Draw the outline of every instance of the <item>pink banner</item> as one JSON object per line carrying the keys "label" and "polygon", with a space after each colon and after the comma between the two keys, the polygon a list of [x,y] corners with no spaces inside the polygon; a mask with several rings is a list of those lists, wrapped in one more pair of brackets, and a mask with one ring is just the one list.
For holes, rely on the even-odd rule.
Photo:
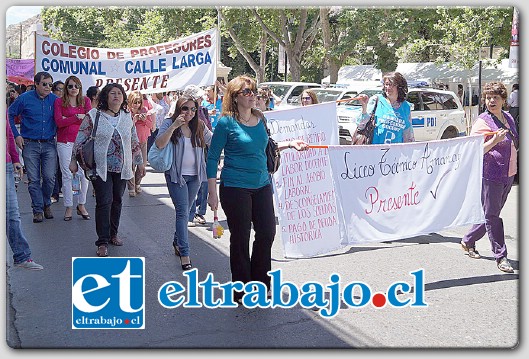
{"label": "pink banner", "polygon": [[14,59],[6,58],[6,76],[20,76],[25,78],[29,80],[33,80],[34,76],[34,59]]}

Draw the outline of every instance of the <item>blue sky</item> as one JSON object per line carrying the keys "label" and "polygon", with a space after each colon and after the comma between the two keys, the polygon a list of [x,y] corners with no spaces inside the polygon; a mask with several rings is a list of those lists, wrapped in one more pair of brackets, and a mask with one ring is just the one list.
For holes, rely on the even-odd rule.
{"label": "blue sky", "polygon": [[6,28],[10,25],[19,23],[20,22],[39,14],[43,6],[12,6],[7,9],[6,14]]}

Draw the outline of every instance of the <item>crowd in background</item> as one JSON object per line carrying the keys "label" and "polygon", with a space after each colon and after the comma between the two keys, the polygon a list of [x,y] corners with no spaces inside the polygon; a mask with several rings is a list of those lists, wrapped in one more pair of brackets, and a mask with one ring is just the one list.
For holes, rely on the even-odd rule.
{"label": "crowd in background", "polygon": [[[94,149],[97,169],[95,177],[91,179],[96,205],[97,256],[108,256],[108,244],[123,246],[123,239],[118,236],[121,200],[126,187],[130,198],[142,194],[141,182],[148,164],[148,153],[152,146],[162,147],[173,146],[175,153],[170,169],[164,174],[175,209],[176,220],[173,247],[184,271],[192,268],[186,227],[206,224],[205,214],[208,203],[214,211],[221,202],[231,231],[230,261],[233,278],[245,281],[256,279],[268,285],[265,273],[270,267],[270,252],[275,230],[270,179],[266,166],[265,148],[267,141],[265,114],[282,101],[265,86],[257,88],[255,80],[246,76],[238,76],[226,85],[218,83],[204,88],[189,84],[184,90],[148,94],[134,91],[127,94],[120,84],[110,83],[100,89],[92,85],[83,92],[83,85],[77,76],[70,76],[64,81],[54,81],[50,73],[40,72],[35,75],[34,84],[29,86],[6,83],[9,127],[6,135],[8,150],[7,162],[13,164],[7,174],[16,189],[18,184],[15,178],[25,173],[32,204],[34,224],[55,218],[50,206],[62,197],[65,210],[63,221],[71,221],[74,211],[85,220],[92,219],[85,206],[90,181],[76,161],[76,154],[95,128],[101,136]],[[517,171],[518,131],[518,85],[513,86],[513,93],[507,99],[507,89],[500,83],[485,84],[482,95],[485,106],[471,132],[486,134],[484,149],[485,174],[490,175],[483,185],[483,203],[486,225],[476,225],[461,243],[463,250],[473,259],[481,258],[474,246],[475,242],[488,232],[498,268],[506,273],[514,271],[508,260],[500,214]],[[370,97],[359,95],[362,108],[357,120],[360,129],[372,118],[374,122],[373,144],[414,142],[410,106],[405,97],[408,91],[407,82],[399,72],[384,74],[383,94]],[[15,265],[35,270],[43,268],[31,260],[29,248],[21,230],[17,203],[11,190],[8,200],[8,232]],[[319,103],[315,93],[309,89],[301,93],[301,106],[309,106]],[[309,146],[299,139],[279,144],[279,149],[307,150]],[[249,257],[249,237],[252,224],[256,233],[254,248],[259,258]],[[221,151],[226,157],[220,178],[220,201],[216,187]],[[251,136],[250,144],[239,140],[245,136]],[[390,123],[402,123],[402,127],[389,126]]]}

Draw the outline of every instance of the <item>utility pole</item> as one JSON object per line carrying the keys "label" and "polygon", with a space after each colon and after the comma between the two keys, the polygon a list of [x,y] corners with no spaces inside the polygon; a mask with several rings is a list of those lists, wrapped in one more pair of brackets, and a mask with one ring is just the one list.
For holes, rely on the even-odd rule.
{"label": "utility pole", "polygon": [[20,27],[19,42],[19,59],[22,59],[22,23],[20,23]]}

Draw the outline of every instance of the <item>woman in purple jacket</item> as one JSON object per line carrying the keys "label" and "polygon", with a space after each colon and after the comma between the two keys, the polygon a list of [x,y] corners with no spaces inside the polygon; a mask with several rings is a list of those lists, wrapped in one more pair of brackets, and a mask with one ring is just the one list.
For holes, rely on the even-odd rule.
{"label": "woman in purple jacket", "polygon": [[475,247],[475,243],[487,233],[491,244],[492,251],[499,269],[504,272],[513,273],[513,269],[507,257],[507,251],[504,234],[503,223],[500,214],[513,184],[514,177],[517,172],[517,153],[519,136],[513,119],[509,112],[501,110],[507,99],[507,90],[501,82],[492,82],[485,85],[482,94],[487,110],[481,114],[472,126],[471,134],[485,134],[483,166],[482,191],[482,204],[485,216],[485,223],[474,225],[461,241],[462,248],[470,258],[477,259],[481,257]]}

